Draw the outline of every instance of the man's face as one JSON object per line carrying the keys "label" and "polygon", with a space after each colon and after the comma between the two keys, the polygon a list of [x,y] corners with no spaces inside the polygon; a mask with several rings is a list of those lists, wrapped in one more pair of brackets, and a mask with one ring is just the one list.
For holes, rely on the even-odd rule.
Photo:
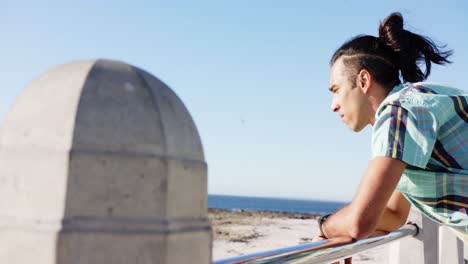
{"label": "man's face", "polygon": [[346,70],[346,66],[343,62],[343,58],[339,58],[331,67],[330,86],[330,90],[332,93],[332,101],[331,108],[333,112],[337,112],[345,124],[352,130],[356,132],[360,131],[370,123],[370,119],[369,112],[367,107],[368,103],[368,99],[360,87],[357,82],[357,72],[354,77],[350,78],[350,72],[354,72],[352,71]]}

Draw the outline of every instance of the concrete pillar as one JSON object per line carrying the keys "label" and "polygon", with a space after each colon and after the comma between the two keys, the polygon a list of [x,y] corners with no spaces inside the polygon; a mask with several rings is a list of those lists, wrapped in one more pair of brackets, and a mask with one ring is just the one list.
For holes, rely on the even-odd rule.
{"label": "concrete pillar", "polygon": [[446,226],[440,226],[439,231],[439,263],[453,263],[464,264],[464,245],[463,241],[458,238],[451,229]]}
{"label": "concrete pillar", "polygon": [[408,220],[417,224],[420,228],[419,234],[415,237],[407,237],[389,245],[389,264],[409,263],[414,264],[427,264],[464,263],[463,242],[455,236],[453,232],[448,227],[442,226],[435,222],[429,219],[419,212],[416,208],[412,207]]}
{"label": "concrete pillar", "polygon": [[412,264],[438,264],[439,253],[438,242],[439,237],[438,229],[439,225],[438,224],[422,215],[416,208],[412,207],[408,220],[418,225],[420,229],[419,234],[415,237],[407,237],[389,245],[389,264],[411,263]]}
{"label": "concrete pillar", "polygon": [[0,133],[0,263],[70,264],[79,263],[164,263],[209,263],[211,259],[211,232],[207,215],[207,169],[200,139],[192,118],[178,97],[162,82],[145,71],[121,62],[105,60],[73,62],[51,70],[34,81],[20,96],[2,124]]}

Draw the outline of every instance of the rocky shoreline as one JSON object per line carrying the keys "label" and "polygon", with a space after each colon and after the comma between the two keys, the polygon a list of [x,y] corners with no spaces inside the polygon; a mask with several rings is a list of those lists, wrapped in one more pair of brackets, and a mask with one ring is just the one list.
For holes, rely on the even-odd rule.
{"label": "rocky shoreline", "polygon": [[[296,213],[265,211],[256,211],[236,210],[232,211],[226,209],[210,208],[208,211],[208,216],[212,225],[213,231],[213,237],[214,241],[222,240],[222,241],[246,243],[266,235],[258,231],[259,227],[275,225],[277,220],[285,219],[316,220],[321,215],[314,214]],[[309,241],[310,237],[304,237],[301,241]],[[280,228],[287,230],[290,227],[285,226]]]}
{"label": "rocky shoreline", "polygon": [[[212,226],[213,236],[213,259],[217,260],[245,254],[254,253],[279,248],[287,247],[309,242],[318,230],[317,219],[321,216],[317,214],[289,213],[285,212],[233,210],[218,209],[209,208],[208,215]],[[356,255],[353,258],[353,264],[388,263],[388,254],[385,245]]]}

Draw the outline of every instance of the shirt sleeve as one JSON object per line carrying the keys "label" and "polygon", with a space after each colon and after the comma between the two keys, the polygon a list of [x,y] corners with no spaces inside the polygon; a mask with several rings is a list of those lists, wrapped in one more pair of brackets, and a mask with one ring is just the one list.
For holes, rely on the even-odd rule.
{"label": "shirt sleeve", "polygon": [[422,168],[426,168],[434,148],[436,142],[437,128],[438,130],[437,121],[432,112],[428,109],[422,106],[412,107],[403,107],[398,101],[385,106],[380,112],[376,118],[372,133],[372,149],[373,157],[382,156],[401,160],[410,165]]}

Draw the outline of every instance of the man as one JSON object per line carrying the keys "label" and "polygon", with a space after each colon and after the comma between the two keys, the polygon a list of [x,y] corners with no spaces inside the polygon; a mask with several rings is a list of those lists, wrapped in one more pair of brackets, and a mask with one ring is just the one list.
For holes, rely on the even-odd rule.
{"label": "man", "polygon": [[[334,54],[331,63],[330,91],[333,93],[332,108],[353,131],[360,131],[369,124],[373,126],[372,131],[372,148],[373,156],[351,203],[333,214],[320,219],[320,231],[315,240],[339,237],[349,237],[357,239],[383,234],[396,230],[406,222],[411,204],[435,221],[449,226],[463,241],[468,242],[468,93],[460,90],[438,85],[421,82],[430,75],[431,63],[447,64],[452,51],[441,51],[431,40],[403,29],[403,19],[400,13],[393,13],[379,26],[379,37],[367,36],[359,36],[343,44]],[[419,68],[422,61],[425,65],[425,73]]]}

